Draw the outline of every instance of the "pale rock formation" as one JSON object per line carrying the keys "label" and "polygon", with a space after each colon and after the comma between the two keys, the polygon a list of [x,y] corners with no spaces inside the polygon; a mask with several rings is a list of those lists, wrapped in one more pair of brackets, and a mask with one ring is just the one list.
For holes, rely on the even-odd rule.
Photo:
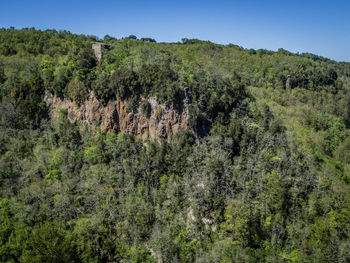
{"label": "pale rock formation", "polygon": [[51,111],[52,118],[56,118],[56,113],[58,109],[67,109],[67,117],[70,122],[86,123],[91,125],[100,126],[102,130],[119,131],[135,135],[143,140],[150,139],[154,139],[159,141],[166,140],[180,131],[185,130],[190,130],[188,123],[188,107],[189,100],[186,95],[180,108],[176,109],[168,105],[160,104],[155,97],[145,98],[141,98],[141,102],[147,102],[151,105],[151,110],[148,116],[142,113],[140,108],[135,112],[127,112],[127,101],[117,98],[116,101],[110,102],[105,106],[101,104],[91,91],[88,99],[79,104],[68,99],[62,99],[46,91],[45,100]]}

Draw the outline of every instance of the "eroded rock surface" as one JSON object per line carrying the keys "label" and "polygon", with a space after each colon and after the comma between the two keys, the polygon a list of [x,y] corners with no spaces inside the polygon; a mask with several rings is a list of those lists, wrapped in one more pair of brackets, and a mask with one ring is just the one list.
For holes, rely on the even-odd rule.
{"label": "eroded rock surface", "polygon": [[89,98],[79,105],[75,102],[68,99],[62,99],[46,91],[45,100],[50,109],[52,118],[56,118],[56,113],[58,109],[67,109],[67,117],[70,122],[77,122],[100,126],[102,130],[108,130],[119,131],[135,135],[145,140],[149,138],[158,140],[158,141],[170,138],[172,135],[184,130],[189,130],[188,119],[188,99],[184,99],[182,104],[179,109],[174,109],[172,106],[160,104],[156,98],[152,97],[146,99],[141,97],[141,102],[147,102],[150,106],[150,110],[148,114],[141,113],[141,107],[135,112],[127,112],[127,102],[118,98],[114,101],[109,103],[104,107],[91,92]]}

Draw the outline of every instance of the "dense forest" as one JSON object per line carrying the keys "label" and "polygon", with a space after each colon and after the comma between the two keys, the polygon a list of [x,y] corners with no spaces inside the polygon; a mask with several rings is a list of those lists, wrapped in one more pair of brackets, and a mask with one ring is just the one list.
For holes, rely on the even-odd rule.
{"label": "dense forest", "polygon": [[[177,43],[157,43],[153,38],[131,36],[117,39],[107,35],[102,39],[92,36],[73,34],[67,31],[3,28],[0,32],[0,262],[350,262],[350,63],[338,62],[312,54],[295,54],[283,49],[277,51],[245,49],[234,44],[222,45],[195,39],[183,39]],[[66,110],[59,111],[57,119],[51,119],[50,110],[44,100],[45,91],[81,104],[92,91],[104,106],[118,97],[127,100],[129,113],[141,107],[146,114],[150,105],[140,105],[141,98],[157,97],[161,103],[178,108],[185,90],[190,94],[189,123],[191,129],[182,131],[161,142],[154,140],[143,141],[132,134],[102,130],[98,127],[68,122]],[[106,46],[101,61],[96,58],[91,47],[98,42]]]}

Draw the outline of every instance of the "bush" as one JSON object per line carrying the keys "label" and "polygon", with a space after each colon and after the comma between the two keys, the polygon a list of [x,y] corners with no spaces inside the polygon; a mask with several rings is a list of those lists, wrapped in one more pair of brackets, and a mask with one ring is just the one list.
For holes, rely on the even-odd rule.
{"label": "bush", "polygon": [[67,93],[70,99],[79,104],[83,102],[88,96],[88,92],[85,86],[82,81],[76,80],[72,80],[68,83],[67,88]]}
{"label": "bush", "polygon": [[78,54],[76,64],[76,68],[79,69],[85,68],[87,69],[91,69],[97,65],[97,60],[91,48],[83,48]]}
{"label": "bush", "polygon": [[141,90],[138,78],[138,76],[135,71],[130,68],[122,68],[117,70],[112,74],[110,82],[110,87],[112,91],[113,92],[123,100],[129,98],[132,94],[133,96],[137,96],[139,95]]}
{"label": "bush", "polygon": [[95,95],[101,103],[105,106],[107,105],[110,100],[115,100],[116,92],[111,86],[110,83],[110,77],[107,73],[103,72],[102,72],[98,74],[96,79],[93,83],[92,85],[92,89]]}

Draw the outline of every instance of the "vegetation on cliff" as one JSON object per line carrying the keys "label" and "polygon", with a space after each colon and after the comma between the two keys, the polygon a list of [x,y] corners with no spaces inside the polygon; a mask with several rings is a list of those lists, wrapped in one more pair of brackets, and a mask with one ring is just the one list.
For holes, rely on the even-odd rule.
{"label": "vegetation on cliff", "polygon": [[[157,43],[129,37],[120,40],[107,36],[102,41],[93,36],[76,35],[65,31],[25,29],[0,29],[0,262],[350,262],[350,64],[337,62],[311,54],[294,54],[282,49],[275,52],[264,50],[248,50],[232,44],[224,46],[194,39],[184,39],[178,43]],[[128,112],[133,112],[141,106],[146,115],[149,106],[140,104],[141,98],[156,97],[162,103],[176,108],[181,105],[185,92],[189,97],[189,128],[160,143],[150,140],[146,143],[131,134],[115,133],[69,122],[65,111],[61,111],[56,120],[50,120],[49,110],[44,100],[45,91],[81,104],[92,91],[103,105],[118,98],[128,100]],[[98,62],[91,47],[96,41],[108,45]]]}

